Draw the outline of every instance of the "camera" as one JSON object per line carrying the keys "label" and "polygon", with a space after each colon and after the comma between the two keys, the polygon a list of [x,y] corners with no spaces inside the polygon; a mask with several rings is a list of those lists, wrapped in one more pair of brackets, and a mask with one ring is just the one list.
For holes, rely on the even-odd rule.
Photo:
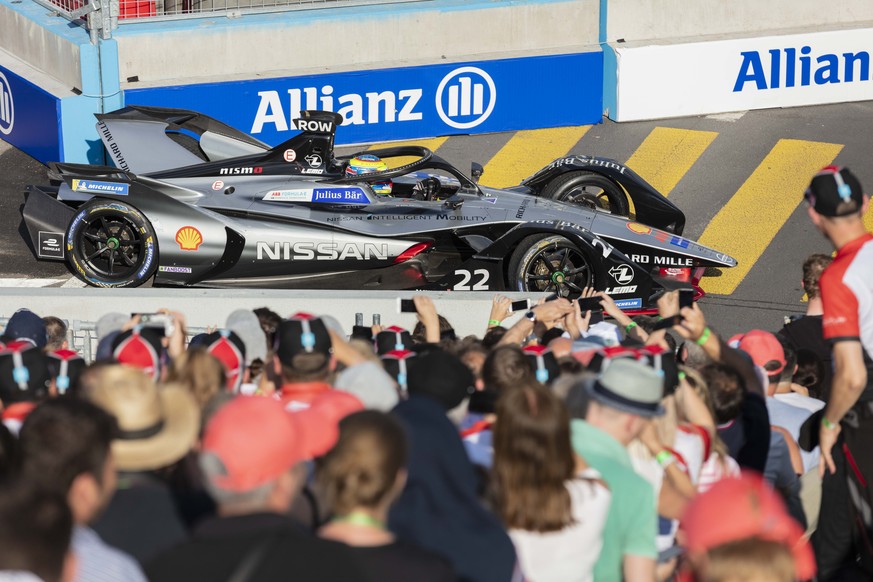
{"label": "camera", "polygon": [[139,313],[141,314],[131,314],[134,316],[139,315],[140,319],[140,325],[144,327],[162,329],[165,337],[169,337],[172,336],[175,330],[174,318],[170,315],[162,313]]}

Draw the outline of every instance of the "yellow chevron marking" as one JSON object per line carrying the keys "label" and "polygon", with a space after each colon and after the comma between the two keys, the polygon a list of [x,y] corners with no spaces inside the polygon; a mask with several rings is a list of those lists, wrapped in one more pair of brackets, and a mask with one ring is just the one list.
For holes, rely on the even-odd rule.
{"label": "yellow chevron marking", "polygon": [[729,294],[735,290],[784,224],[801,202],[811,176],[822,167],[831,163],[843,148],[842,144],[782,139],[774,147],[732,198],[713,219],[699,239],[700,243],[738,259],[738,267],[723,269],[720,277],[703,278],[702,285],[706,293]]}
{"label": "yellow chevron marking", "polygon": [[568,153],[592,126],[569,127],[518,131],[485,167],[485,171],[480,182],[487,186],[501,188],[519,184],[522,180],[563,155]]}
{"label": "yellow chevron marking", "polygon": [[717,136],[717,132],[681,129],[662,127],[655,127],[626,163],[631,168],[665,196],[669,194],[676,185]]}
{"label": "yellow chevron marking", "polygon": [[[385,148],[411,145],[425,147],[435,152],[445,143],[448,137],[439,137],[435,138],[423,139],[374,144],[369,147],[368,150],[380,149]],[[399,157],[393,158],[389,161],[389,167],[396,167],[405,164],[410,163],[417,158],[412,157]]]}

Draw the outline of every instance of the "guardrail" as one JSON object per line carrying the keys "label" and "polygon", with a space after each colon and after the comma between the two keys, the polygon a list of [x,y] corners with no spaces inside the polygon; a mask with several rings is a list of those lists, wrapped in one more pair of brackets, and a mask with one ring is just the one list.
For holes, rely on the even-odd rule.
{"label": "guardrail", "polygon": [[[383,326],[397,325],[412,330],[418,321],[415,313],[398,312],[398,299],[428,294],[432,299],[439,313],[451,323],[458,337],[474,334],[480,337],[485,333],[494,293],[487,292],[341,291],[317,291],[249,289],[176,289],[144,288],[109,290],[93,288],[73,289],[49,288],[27,289],[0,288],[0,332],[4,329],[7,318],[20,308],[26,308],[42,316],[53,315],[67,322],[72,334],[67,341],[84,356],[96,353],[96,336],[94,323],[108,312],[155,312],[163,308],[179,311],[186,316],[186,325],[190,336],[204,332],[207,328],[223,326],[231,312],[239,308],[252,309],[266,307],[285,317],[300,311],[321,315],[332,315],[349,334],[359,312],[363,314],[365,324],[369,324],[373,315],[379,315]],[[500,292],[512,300],[530,299],[534,301],[547,295],[542,293]],[[516,312],[505,323],[509,326],[522,315]]]}
{"label": "guardrail", "polygon": [[[59,16],[71,22],[80,22],[89,32],[92,45],[97,43],[98,36],[104,39],[111,39],[111,31],[117,27],[119,8],[119,0],[54,0],[32,0],[37,4],[50,10]],[[121,0],[126,3],[131,0]]]}
{"label": "guardrail", "polygon": [[[79,353],[85,361],[89,363],[93,361],[96,354],[99,339],[96,333],[96,323],[91,321],[69,320],[61,318],[67,326],[67,332],[66,337],[69,349],[73,350]],[[208,331],[207,327],[191,327],[187,329],[187,341],[189,341],[195,336]],[[0,329],[5,329],[9,318],[5,317],[0,317]]]}
{"label": "guardrail", "polygon": [[33,0],[38,4],[56,12],[60,16],[72,21],[82,19],[89,29],[101,30],[104,39],[120,23],[129,22],[195,18],[221,16],[232,18],[242,16],[243,14],[369,5],[421,2],[426,0],[89,0]]}

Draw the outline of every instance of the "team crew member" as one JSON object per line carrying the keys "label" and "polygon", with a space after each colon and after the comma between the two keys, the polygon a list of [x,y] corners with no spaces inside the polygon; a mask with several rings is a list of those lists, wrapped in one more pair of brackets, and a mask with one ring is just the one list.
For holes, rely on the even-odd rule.
{"label": "team crew member", "polygon": [[[832,388],[819,429],[822,462],[819,469],[824,475],[820,523],[814,539],[821,581],[844,575],[837,571],[846,564],[858,564],[870,576],[873,572],[871,485],[873,481],[873,457],[869,453],[873,444],[873,349],[873,235],[866,232],[862,218],[869,201],[856,177],[846,168],[830,166],[823,169],[813,178],[806,195],[811,221],[832,243],[837,251],[834,261],[823,273],[820,282],[823,310],[823,336],[832,346],[834,373]],[[853,531],[852,524],[858,524],[860,530]],[[855,560],[856,552],[860,552],[860,562]],[[853,549],[853,537],[858,542]]]}

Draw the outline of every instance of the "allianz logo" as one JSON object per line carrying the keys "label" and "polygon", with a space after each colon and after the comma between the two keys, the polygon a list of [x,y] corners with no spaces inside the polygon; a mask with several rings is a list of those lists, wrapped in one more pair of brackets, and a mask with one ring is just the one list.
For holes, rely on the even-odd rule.
{"label": "allianz logo", "polygon": [[732,92],[741,92],[749,88],[760,90],[846,83],[871,80],[871,56],[868,51],[844,52],[839,54],[825,53],[814,55],[811,46],[804,46],[799,49],[795,48],[772,49],[765,51],[744,51],[740,53],[742,60]]}
{"label": "allianz logo", "polygon": [[[283,96],[277,90],[258,91],[259,102],[250,133],[259,135],[266,127],[280,133],[295,127],[293,120],[298,119],[302,110],[326,110],[341,114],[344,119],[343,125],[366,125],[423,120],[425,111],[423,100],[426,92],[421,88],[374,91],[336,95],[333,85],[326,84],[319,87],[288,88]],[[466,66],[452,70],[442,78],[433,96],[436,113],[446,125],[460,129],[467,129],[481,125],[491,114],[496,104],[497,92],[494,81],[486,71],[478,67]]]}
{"label": "allianz logo", "polygon": [[0,71],[0,134],[9,135],[14,127],[14,104],[12,95],[11,86],[5,75]]}

